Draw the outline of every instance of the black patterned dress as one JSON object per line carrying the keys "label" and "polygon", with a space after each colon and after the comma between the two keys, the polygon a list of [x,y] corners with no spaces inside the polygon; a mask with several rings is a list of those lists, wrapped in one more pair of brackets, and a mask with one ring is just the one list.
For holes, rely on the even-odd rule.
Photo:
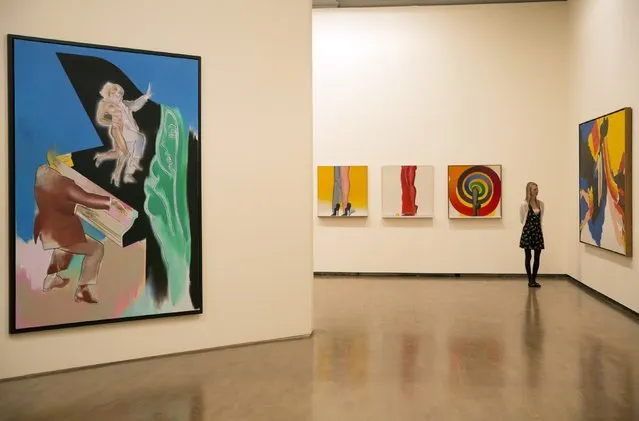
{"label": "black patterned dress", "polygon": [[529,203],[527,217],[522,232],[520,240],[520,248],[534,250],[540,250],[544,249],[544,241],[541,223],[541,210],[539,213],[535,213]]}

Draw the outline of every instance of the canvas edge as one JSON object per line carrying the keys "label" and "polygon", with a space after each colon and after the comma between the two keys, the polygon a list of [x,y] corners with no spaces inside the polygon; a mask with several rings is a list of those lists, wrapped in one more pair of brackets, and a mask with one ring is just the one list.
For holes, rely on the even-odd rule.
{"label": "canvas edge", "polygon": [[[7,41],[8,121],[8,181],[9,185],[8,216],[9,232],[13,238],[9,245],[9,335],[20,334],[107,324],[111,324],[203,314],[204,304],[203,254],[202,249],[203,236],[201,230],[203,215],[201,187],[202,185],[201,166],[202,100],[202,73],[201,68],[202,60],[201,56],[150,50],[138,49],[47,38],[42,38],[9,33],[5,36]],[[195,60],[197,64],[198,78],[198,154],[197,158],[198,190],[198,223],[200,228],[197,237],[199,260],[199,273],[202,302],[199,307],[192,310],[166,313],[143,315],[124,318],[115,318],[83,321],[25,328],[18,328],[16,318],[16,235],[15,212],[15,115],[14,111],[15,97],[14,83],[15,79],[14,68],[14,41],[26,41],[111,51],[160,56],[170,58]]]}
{"label": "canvas edge", "polygon": [[56,330],[104,325],[135,322],[159,319],[165,319],[177,317],[201,315],[203,313],[202,309],[176,312],[153,314],[119,318],[111,318],[56,324],[22,328],[16,328],[13,334],[23,334]]}
{"label": "canvas edge", "polygon": [[8,274],[9,292],[9,333],[14,334],[19,333],[16,317],[16,233],[15,206],[15,116],[14,112],[15,96],[14,83],[15,79],[14,70],[14,42],[16,38],[13,34],[8,34],[6,38],[7,46],[7,87],[8,95],[7,99],[8,127],[8,137],[7,142],[8,152],[8,185],[9,199],[7,202],[8,225],[9,237],[10,238],[8,246],[9,250]]}
{"label": "canvas edge", "polygon": [[202,129],[203,125],[202,112],[202,56],[194,56],[198,66],[198,140],[197,138],[198,145],[197,149],[198,153],[197,174],[198,190],[199,194],[197,195],[198,217],[198,222],[199,226],[198,235],[199,267],[201,301],[199,310],[201,315],[204,313],[204,304],[205,300],[204,287],[204,266],[203,239],[204,235],[202,230],[203,222],[203,215],[204,211],[202,201],[202,140]]}
{"label": "canvas edge", "polygon": [[624,216],[625,220],[626,244],[626,257],[633,257],[633,192],[633,185],[632,181],[633,175],[632,169],[633,153],[632,143],[633,137],[633,111],[631,107],[624,108],[625,114],[626,131],[625,136],[626,161],[625,174],[625,186],[624,190],[626,207]]}

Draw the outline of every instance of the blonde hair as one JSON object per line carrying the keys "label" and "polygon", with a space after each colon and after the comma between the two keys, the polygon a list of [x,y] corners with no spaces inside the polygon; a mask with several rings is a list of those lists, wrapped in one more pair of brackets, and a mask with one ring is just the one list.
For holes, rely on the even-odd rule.
{"label": "blonde hair", "polygon": [[103,97],[101,98],[107,99],[111,97],[115,92],[124,92],[123,88],[119,85],[111,82],[106,82],[103,86],[99,93]]}
{"label": "blonde hair", "polygon": [[54,169],[57,169],[59,161],[57,158],[57,155],[54,149],[48,149],[47,154],[47,161],[49,166]]}
{"label": "blonde hair", "polygon": [[526,190],[525,201],[529,204],[530,204],[531,196],[531,189],[533,186],[537,186],[537,183],[531,181],[526,184]]}

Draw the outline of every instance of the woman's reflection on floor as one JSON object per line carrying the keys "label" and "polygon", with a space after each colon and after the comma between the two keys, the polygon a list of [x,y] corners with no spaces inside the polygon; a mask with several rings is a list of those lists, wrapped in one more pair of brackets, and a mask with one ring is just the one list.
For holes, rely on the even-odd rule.
{"label": "woman's reflection on floor", "polygon": [[537,289],[529,288],[526,302],[523,334],[524,348],[524,352],[526,359],[526,378],[528,389],[537,389],[540,381],[541,368],[541,364],[543,356],[544,332],[539,303],[537,299]]}
{"label": "woman's reflection on floor", "polygon": [[412,394],[414,386],[416,373],[418,372],[417,359],[419,352],[419,343],[420,337],[416,334],[411,334],[406,333],[402,334],[400,361],[401,361],[401,384],[403,392],[408,394]]}

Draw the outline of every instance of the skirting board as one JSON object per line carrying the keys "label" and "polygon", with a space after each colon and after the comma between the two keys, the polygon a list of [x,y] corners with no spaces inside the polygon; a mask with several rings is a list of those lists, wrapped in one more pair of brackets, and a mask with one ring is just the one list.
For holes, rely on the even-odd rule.
{"label": "skirting board", "polygon": [[[447,279],[454,278],[498,278],[502,279],[509,278],[526,278],[526,274],[517,273],[513,274],[477,273],[419,273],[397,272],[323,272],[319,271],[314,273],[314,277],[382,277],[423,278],[443,278]],[[537,278],[544,279],[549,279],[556,278],[565,279],[566,274],[538,274]]]}
{"label": "skirting board", "polygon": [[201,349],[157,355],[147,357],[135,358],[105,363],[82,366],[65,369],[48,371],[20,376],[11,377],[0,379],[0,383],[58,374],[67,373],[91,369],[104,367],[122,364],[139,362],[172,357],[189,355],[210,352],[261,345],[309,339],[313,337],[315,333],[313,329],[309,334],[260,341],[256,341]]}

